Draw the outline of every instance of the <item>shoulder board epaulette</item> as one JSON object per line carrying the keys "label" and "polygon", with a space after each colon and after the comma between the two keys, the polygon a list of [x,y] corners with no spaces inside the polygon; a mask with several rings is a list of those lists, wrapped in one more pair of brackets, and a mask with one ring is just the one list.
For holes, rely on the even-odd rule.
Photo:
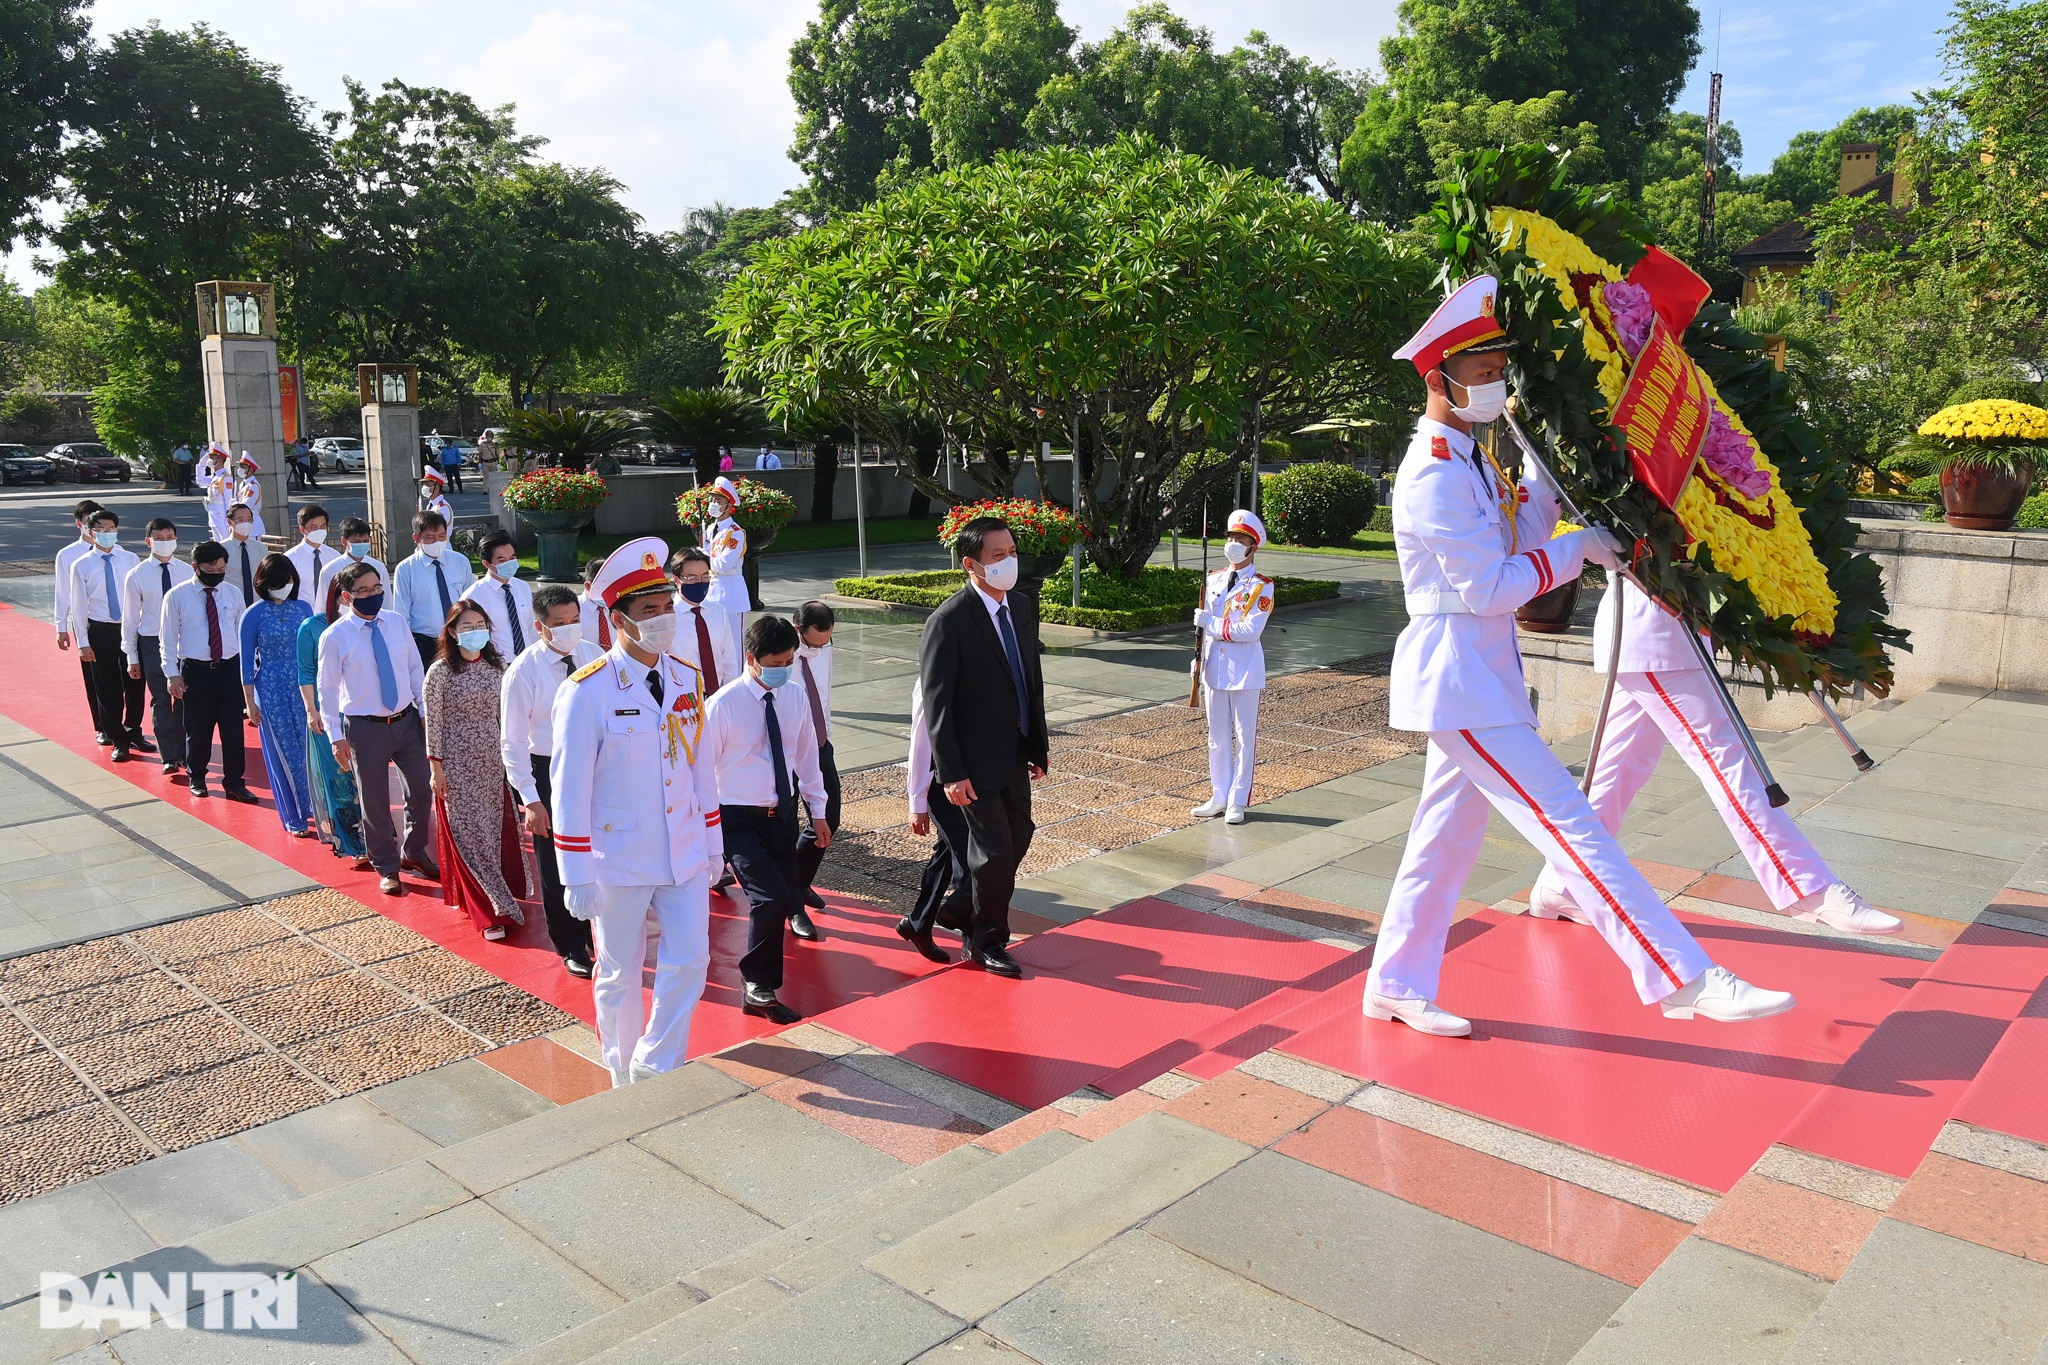
{"label": "shoulder board epaulette", "polygon": [[1271,585],[1274,580],[1269,576],[1255,572],[1254,576],[1261,584]]}
{"label": "shoulder board epaulette", "polygon": [[610,656],[607,654],[596,659],[578,669],[570,675],[570,682],[581,682],[603,670],[610,661]]}
{"label": "shoulder board epaulette", "polygon": [[1451,453],[1447,438],[1441,435],[1433,435],[1430,440],[1430,452],[1432,456],[1440,460],[1447,460],[1451,458]]}

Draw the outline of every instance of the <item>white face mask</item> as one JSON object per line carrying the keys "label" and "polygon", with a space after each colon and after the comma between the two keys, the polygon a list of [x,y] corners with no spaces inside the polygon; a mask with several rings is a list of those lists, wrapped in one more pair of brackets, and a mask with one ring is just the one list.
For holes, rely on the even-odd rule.
{"label": "white face mask", "polygon": [[1018,558],[1014,556],[982,565],[982,578],[985,586],[993,590],[1006,592],[1014,588],[1018,580],[1020,566]]}
{"label": "white face mask", "polygon": [[549,644],[558,652],[566,655],[572,652],[582,639],[582,627],[579,621],[562,625],[545,628]]}
{"label": "white face mask", "polygon": [[291,589],[287,587],[277,587],[264,589],[265,596],[273,601],[281,602],[290,598],[292,594]]}
{"label": "white face mask", "polygon": [[234,523],[231,528],[233,536],[239,539],[246,539],[251,533],[253,529],[253,524],[247,521]]}
{"label": "white face mask", "polygon": [[168,559],[175,555],[178,546],[178,542],[175,538],[151,540],[150,547],[154,555],[161,558]]}
{"label": "white face mask", "polygon": [[1497,380],[1490,383],[1466,387],[1457,385],[1446,376],[1448,394],[1451,386],[1464,388],[1468,404],[1461,406],[1453,403],[1452,411],[1460,420],[1477,425],[1491,422],[1504,413],[1507,395],[1507,387],[1504,381]]}
{"label": "white face mask", "polygon": [[431,558],[438,559],[446,553],[447,543],[444,539],[434,541],[424,541],[419,545],[422,552]]}
{"label": "white face mask", "polygon": [[1234,566],[1241,565],[1251,557],[1252,552],[1251,548],[1236,540],[1226,540],[1223,546],[1223,552],[1228,562]]}
{"label": "white face mask", "polygon": [[632,622],[639,645],[650,652],[666,653],[673,641],[676,630],[677,618],[672,614],[664,614]]}
{"label": "white face mask", "polygon": [[324,527],[303,531],[303,538],[307,543],[317,546],[324,545],[329,531]]}

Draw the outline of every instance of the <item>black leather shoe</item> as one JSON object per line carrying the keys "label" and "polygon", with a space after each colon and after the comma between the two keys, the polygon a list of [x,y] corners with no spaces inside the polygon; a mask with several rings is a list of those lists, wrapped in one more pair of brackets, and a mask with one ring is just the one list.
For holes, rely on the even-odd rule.
{"label": "black leather shoe", "polygon": [[190,793],[197,798],[204,798],[209,796],[209,792],[204,782],[194,781],[189,784]]}
{"label": "black leather shoe", "polygon": [[156,754],[159,748],[138,732],[130,735],[128,739],[128,747],[135,752],[150,755]]}
{"label": "black leather shoe", "polygon": [[799,907],[789,916],[789,924],[792,932],[798,939],[810,942],[821,941],[822,935],[804,908]]}
{"label": "black leather shoe", "polygon": [[903,918],[896,923],[896,933],[914,947],[926,959],[935,963],[950,964],[953,960],[948,952],[938,947],[929,932],[919,933],[908,918]]}
{"label": "black leather shoe", "polygon": [[960,936],[964,939],[969,935],[971,926],[941,911],[935,918],[936,927],[945,929]]}
{"label": "black leather shoe", "polygon": [[744,987],[742,1007],[744,1014],[765,1018],[776,1024],[787,1025],[799,1022],[803,1016],[780,1001],[774,992],[748,985]]}
{"label": "black leather shoe", "polygon": [[162,767],[162,774],[166,777],[176,777],[182,775],[184,771],[182,764],[174,763],[164,763]]}
{"label": "black leather shoe", "polygon": [[129,749],[123,745],[115,747],[111,756],[111,761],[117,763],[126,763],[131,761],[131,754]]}
{"label": "black leather shoe", "polygon": [[223,795],[227,800],[244,804],[260,804],[259,798],[245,786],[224,787]]}
{"label": "black leather shoe", "polygon": [[826,905],[822,897],[815,889],[807,887],[804,892],[802,898],[805,905],[813,909],[825,909]]}
{"label": "black leather shoe", "polygon": [[972,964],[989,973],[1010,978],[1022,978],[1021,966],[1006,951],[998,949],[985,952],[970,954],[969,960]]}
{"label": "black leather shoe", "polygon": [[590,979],[593,974],[593,964],[589,959],[571,956],[563,959],[565,969],[570,976],[582,979]]}

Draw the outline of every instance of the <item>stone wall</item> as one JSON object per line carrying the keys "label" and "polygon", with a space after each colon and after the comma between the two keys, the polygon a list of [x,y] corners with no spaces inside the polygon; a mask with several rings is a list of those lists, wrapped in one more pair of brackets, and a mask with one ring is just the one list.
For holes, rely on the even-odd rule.
{"label": "stone wall", "polygon": [[1857,545],[1881,564],[1893,621],[1911,631],[1912,650],[1895,655],[1896,695],[1903,699],[1943,682],[2048,693],[2048,532],[2024,531],[1989,532],[1960,530],[1937,524],[1866,526]]}

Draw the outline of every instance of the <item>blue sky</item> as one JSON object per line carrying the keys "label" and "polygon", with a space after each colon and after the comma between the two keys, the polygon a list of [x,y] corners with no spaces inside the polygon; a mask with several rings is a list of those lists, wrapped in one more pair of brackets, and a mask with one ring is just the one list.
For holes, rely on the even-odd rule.
{"label": "blue sky", "polygon": [[[92,12],[102,34],[158,19],[172,28],[209,21],[282,71],[292,87],[324,109],[340,106],[345,75],[374,85],[389,77],[460,88],[491,104],[515,103],[522,130],[550,138],[549,155],[574,164],[605,166],[627,186],[627,199],[654,228],[672,227],[687,208],[720,199],[741,204],[769,202],[798,179],[785,155],[795,114],[785,84],[786,50],[816,9],[815,0],[272,0],[261,6],[223,7],[214,0],[98,0]],[[1940,0],[1863,0],[1855,6],[1806,0],[1743,0],[1716,7],[1701,11],[1710,62],[1717,16],[1721,25],[1725,117],[1738,125],[1746,143],[1745,170],[1759,170],[1800,129],[1829,127],[1859,106],[1904,99],[1940,79],[1938,32],[1947,14]],[[1378,41],[1394,28],[1395,0],[1177,0],[1176,8],[1228,47],[1256,26],[1296,51],[1352,67],[1376,66]],[[1129,8],[1129,0],[1063,0],[1063,13],[1089,39],[1103,36]],[[1707,64],[1704,60],[1679,105],[1704,111]],[[9,274],[31,283],[25,253],[7,262]]]}

